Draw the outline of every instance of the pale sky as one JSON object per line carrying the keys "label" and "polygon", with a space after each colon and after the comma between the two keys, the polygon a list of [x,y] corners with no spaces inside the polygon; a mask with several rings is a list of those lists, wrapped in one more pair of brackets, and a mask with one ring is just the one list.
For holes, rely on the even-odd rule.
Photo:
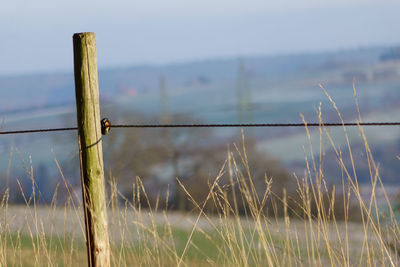
{"label": "pale sky", "polygon": [[217,58],[253,55],[272,55],[286,53],[327,51],[376,45],[400,45],[400,1],[388,0],[273,0],[203,0],[199,1],[181,0],[139,0],[121,1],[100,0],[92,1],[73,0],[65,1],[49,0],[23,1],[3,1],[0,8],[0,75],[66,71],[72,72],[72,35],[76,32],[92,31],[96,33],[98,45],[98,60],[100,67],[111,67],[144,64],[160,64]]}

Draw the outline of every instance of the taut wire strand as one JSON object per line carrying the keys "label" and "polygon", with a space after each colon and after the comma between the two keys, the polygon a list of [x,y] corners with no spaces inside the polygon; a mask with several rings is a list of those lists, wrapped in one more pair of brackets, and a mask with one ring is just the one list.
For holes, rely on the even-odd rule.
{"label": "taut wire strand", "polygon": [[[327,127],[354,126],[400,126],[400,122],[360,122],[362,123],[354,122],[348,122],[346,123],[280,123],[264,123],[242,124],[118,124],[108,126],[111,128],[220,128],[239,127],[243,128],[250,127],[313,127],[320,127],[318,126]],[[0,135],[19,134],[35,133],[50,132],[57,132],[77,130],[77,127],[67,127],[65,128],[56,128],[34,129],[23,130],[7,131],[0,131]]]}

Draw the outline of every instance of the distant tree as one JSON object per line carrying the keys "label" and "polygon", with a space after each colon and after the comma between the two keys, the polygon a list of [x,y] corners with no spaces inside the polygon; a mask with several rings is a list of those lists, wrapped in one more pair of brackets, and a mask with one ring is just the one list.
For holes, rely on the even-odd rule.
{"label": "distant tree", "polygon": [[[120,129],[116,131],[111,130],[110,134],[104,137],[104,154],[106,165],[106,174],[110,173],[117,182],[119,190],[127,197],[132,195],[137,175],[142,180],[150,202],[153,206],[157,202],[159,206],[166,195],[166,191],[169,189],[169,207],[173,209],[188,210],[195,208],[193,201],[202,203],[210,190],[209,186],[217,175],[227,158],[227,146],[230,142],[216,142],[211,130],[204,128],[143,129],[135,128],[133,129]],[[237,168],[243,175],[241,182],[254,184],[255,191],[258,198],[262,198],[266,188],[266,177],[273,180],[272,187],[275,196],[281,196],[283,187],[288,187],[289,175],[285,169],[275,160],[266,154],[258,151],[256,142],[252,137],[245,145],[247,152],[247,160],[246,164],[232,146],[231,150],[236,154]],[[233,191],[238,195],[242,194],[240,184],[236,176],[233,186],[226,170],[220,181],[222,187],[230,192],[229,197],[231,201]],[[174,115],[169,120],[181,124],[200,123],[190,116]],[[129,119],[130,123],[140,123],[144,121],[154,121],[154,118],[137,117],[136,121]],[[246,209],[246,204],[240,200],[238,204],[239,212],[243,213]],[[212,202],[208,202],[206,207],[209,211],[219,208]],[[147,200],[142,199],[142,204],[147,206]],[[182,186],[188,191],[191,197],[187,195]],[[272,204],[269,195],[268,205]]]}
{"label": "distant tree", "polygon": [[[186,170],[181,169],[184,164],[182,162],[186,159],[194,160],[191,155],[196,154],[196,147],[200,147],[206,142],[205,137],[209,135],[208,131],[204,129],[199,130],[180,128],[167,131],[164,129],[146,129],[137,128],[133,129],[116,131],[106,137],[104,153],[106,160],[108,169],[112,172],[113,176],[118,182],[119,187],[122,192],[128,195],[132,193],[132,185],[138,175],[148,187],[149,192],[155,192],[166,191],[156,187],[157,185],[168,183],[173,185],[171,193],[175,198],[172,204],[176,208],[180,207],[184,209],[183,201],[180,201],[184,196],[176,183],[176,177],[185,180],[187,176]],[[185,116],[173,116],[174,122],[183,123],[193,123],[195,120]],[[152,121],[151,117],[146,119],[142,118],[141,120]],[[164,182],[157,183],[153,180],[159,180]]]}
{"label": "distant tree", "polygon": [[[237,212],[241,214],[245,213],[248,208],[248,202],[243,199],[246,193],[251,193],[252,200],[257,201],[261,204],[268,186],[273,195],[269,193],[264,204],[264,210],[270,209],[272,204],[272,199],[277,197],[282,198],[283,188],[289,188],[290,176],[288,172],[275,160],[265,153],[258,151],[254,139],[245,144],[246,150],[246,154],[232,146],[230,150],[232,155],[231,162],[232,177],[230,175],[227,162],[228,156],[228,151],[227,147],[219,147],[210,148],[202,152],[194,168],[193,175],[185,185],[188,191],[191,195],[198,203],[202,203],[209,191],[212,183],[225,163],[225,169],[223,169],[223,174],[218,183],[220,188],[225,190],[227,200],[232,204],[236,201]],[[216,202],[210,201],[205,207],[210,210],[215,210],[219,208]],[[188,207],[194,208],[193,204]],[[270,185],[266,184],[271,181]]]}

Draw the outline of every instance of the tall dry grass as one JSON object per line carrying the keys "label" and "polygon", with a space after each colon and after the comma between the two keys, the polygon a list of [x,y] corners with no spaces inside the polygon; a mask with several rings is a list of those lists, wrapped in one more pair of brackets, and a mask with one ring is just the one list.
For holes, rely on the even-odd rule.
{"label": "tall dry grass", "polygon": [[[357,177],[357,163],[353,159],[352,148],[344,125],[343,130],[346,140],[346,146],[342,148],[336,144],[323,122],[321,108],[318,113],[320,125],[318,129],[320,138],[316,154],[305,119],[305,131],[309,141],[305,148],[305,174],[296,176],[293,181],[297,184],[294,196],[287,188],[278,193],[271,190],[275,178],[265,175],[264,188],[255,185],[249,165],[244,138],[241,145],[233,145],[227,152],[226,160],[217,174],[210,179],[208,194],[199,202],[181,182],[180,185],[195,208],[186,214],[173,212],[168,209],[169,194],[152,206],[141,179],[137,177],[133,183],[132,196],[125,196],[119,191],[117,182],[110,173],[108,213],[111,245],[112,266],[317,266],[329,265],[336,266],[398,266],[399,225],[389,196],[385,192],[386,204],[384,209],[377,201],[376,190],[385,191],[383,184],[362,127],[359,128],[370,173],[371,194],[368,198],[362,197]],[[54,192],[54,200],[48,206],[38,206],[37,201],[37,190],[32,167],[27,168],[32,181],[32,193],[28,196],[21,190],[26,206],[12,206],[8,202],[10,191],[6,190],[0,205],[1,219],[0,266],[86,266],[83,214],[78,191],[70,185],[56,161],[63,183],[57,188],[63,187],[69,194],[64,206],[56,203],[58,189]],[[340,186],[329,186],[323,171],[324,154],[328,148],[334,151],[339,168],[343,174]],[[327,94],[341,121],[344,121],[334,101]],[[351,213],[359,213],[359,222],[350,221]],[[211,204],[215,207],[214,212],[207,212],[206,206]],[[350,158],[350,165],[343,158],[345,152]],[[272,203],[272,210],[266,210],[267,203]],[[338,205],[342,213],[339,220],[337,215]],[[244,215],[239,206],[246,206]]]}

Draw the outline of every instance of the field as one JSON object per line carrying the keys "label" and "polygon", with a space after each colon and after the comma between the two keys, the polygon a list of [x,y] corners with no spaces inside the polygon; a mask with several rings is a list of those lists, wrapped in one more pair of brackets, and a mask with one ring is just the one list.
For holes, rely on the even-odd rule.
{"label": "field", "polygon": [[[399,89],[398,61],[383,62],[378,58],[388,48],[370,48],[364,49],[328,53],[248,58],[244,59],[249,90],[251,94],[251,110],[247,110],[248,123],[301,122],[299,114],[303,114],[308,122],[317,121],[316,110],[321,102],[324,121],[337,122],[336,112],[318,85],[320,82],[338,104],[345,121],[353,121],[356,117],[352,88],[353,78],[355,78],[359,104],[364,121],[394,121],[398,112]],[[219,60],[160,66],[148,66],[103,70],[99,73],[102,116],[111,119],[112,123],[131,123],[139,120],[145,123],[158,123],[160,115],[166,112],[161,102],[164,101],[171,116],[184,114],[192,121],[208,123],[236,123],[239,119],[237,86],[238,72],[238,59]],[[0,77],[0,89],[7,94],[0,101],[4,123],[1,124],[2,130],[10,130],[30,128],[69,127],[75,125],[74,87],[72,73],[59,74],[36,75],[17,77]],[[54,155],[61,162],[66,162],[76,154],[75,135],[57,134],[36,135],[32,137],[10,136],[2,136],[0,140],[0,170],[7,170],[10,148],[17,148],[26,162],[31,155],[35,165],[44,165],[50,173],[55,174]],[[292,162],[303,160],[304,131],[290,131],[294,129],[270,129],[260,128],[252,131],[260,142],[260,149],[281,161],[289,168]],[[399,134],[396,128],[388,128],[382,141],[381,131],[369,128],[364,130],[372,147],[387,142],[397,142]],[[214,129],[214,133],[207,142],[220,145],[226,145],[232,136],[240,134],[237,129]],[[14,176],[19,176],[19,160],[15,153],[10,172]],[[165,77],[167,94],[166,99],[162,100],[160,93],[160,76]],[[333,132],[331,136],[337,136],[337,144],[343,145],[343,135]],[[350,138],[357,139],[359,135],[355,132]],[[291,147],[292,153],[284,153]]]}
{"label": "field", "polygon": [[[141,211],[122,208],[114,211],[109,209],[109,223],[113,266],[131,266],[135,265],[154,266],[176,266],[182,258],[181,266],[200,266],[205,264],[209,266],[232,266],[233,264],[241,266],[264,266],[271,262],[276,266],[340,265],[345,263],[351,265],[391,265],[391,261],[397,266],[399,260],[391,250],[385,251],[374,230],[363,231],[363,224],[359,222],[322,223],[318,221],[304,221],[297,219],[261,219],[260,223],[250,218],[228,218],[203,215],[200,219],[194,214],[188,214]],[[28,208],[21,206],[9,206],[6,211],[2,209],[2,225],[8,226],[3,228],[2,235],[1,259],[3,266],[83,266],[87,264],[86,251],[82,226],[83,220],[80,210],[46,207]]]}
{"label": "field", "polygon": [[[396,214],[397,207],[386,193],[361,127],[360,132],[364,139],[365,151],[371,170],[371,193],[363,198],[357,179],[357,163],[346,165],[341,157],[340,146],[337,153],[338,167],[344,171],[342,186],[328,187],[320,164],[321,156],[317,154],[306,160],[306,171],[303,177],[296,178],[298,198],[289,197],[285,188],[281,194],[272,190],[273,177],[265,177],[265,185],[260,194],[260,188],[255,186],[247,160],[245,144],[228,153],[227,158],[220,170],[209,182],[209,192],[201,202],[195,201],[188,189],[181,185],[194,207],[186,213],[171,211],[167,207],[161,208],[162,199],[154,205],[144,205],[148,200],[146,191],[140,178],[136,178],[132,197],[127,197],[120,193],[116,182],[109,183],[108,218],[112,265],[117,266],[286,266],[398,266],[399,229]],[[74,188],[64,178],[64,184],[58,184],[57,191],[63,187],[69,192],[64,205],[57,205],[55,200],[46,206],[38,205],[37,200],[41,192],[36,190],[33,171],[31,175],[33,192],[28,196],[23,194],[26,206],[16,206],[7,204],[8,192],[4,195],[0,208],[1,238],[0,263],[4,266],[83,266],[87,263],[84,234],[84,224],[78,189]],[[223,177],[228,177],[231,184],[222,184]],[[325,128],[321,126],[320,131],[329,135]],[[351,145],[346,148],[351,154]],[[243,203],[246,208],[240,212]],[[349,139],[345,132],[345,140]]]}
{"label": "field", "polygon": [[[282,122],[319,122],[321,126],[312,129],[307,127],[292,129],[255,129],[249,142],[245,137],[251,131],[230,130],[215,130],[203,135],[186,132],[166,144],[161,142],[160,147],[145,146],[160,141],[162,135],[148,132],[140,135],[139,130],[125,132],[114,129],[103,139],[106,170],[108,221],[112,266],[399,266],[400,242],[398,185],[399,135],[398,128],[368,127],[324,127],[323,122],[343,122],[361,120],[370,122],[397,121],[399,93],[398,61],[380,62],[379,57],[384,48],[328,54],[247,59],[249,83],[252,95],[251,108],[243,113],[253,116],[247,123]],[[2,136],[0,140],[0,266],[83,266],[87,264],[76,132],[57,134]],[[237,86],[236,59],[178,65],[130,68],[101,72],[102,114],[111,118],[113,123],[128,123],[140,121],[159,123],[163,111],[161,102],[165,101],[170,116],[178,119],[211,123],[234,123],[239,121]],[[32,103],[14,103],[9,114],[4,110],[3,130],[33,128],[62,127],[75,125],[71,74],[45,76],[0,78],[4,86],[25,86],[32,82],[39,95],[30,95]],[[286,184],[268,173],[281,163],[290,171],[291,177]],[[128,158],[141,158],[140,166],[125,161],[126,168],[116,178],[112,167]],[[161,99],[158,82],[161,75],[168,77],[168,99]],[[173,169],[182,162],[194,166],[183,180]],[[174,202],[179,191],[183,192],[186,207],[180,210]],[[145,152],[152,149],[165,157],[160,161]],[[251,159],[262,165],[264,173],[252,168]],[[138,168],[151,169],[146,177],[136,173]],[[182,157],[172,164],[168,156],[180,153]],[[362,81],[353,84],[353,74]],[[180,144],[188,151],[177,149],[169,153]],[[391,172],[385,172],[386,166],[394,167]],[[118,150],[131,153],[118,155]]]}

